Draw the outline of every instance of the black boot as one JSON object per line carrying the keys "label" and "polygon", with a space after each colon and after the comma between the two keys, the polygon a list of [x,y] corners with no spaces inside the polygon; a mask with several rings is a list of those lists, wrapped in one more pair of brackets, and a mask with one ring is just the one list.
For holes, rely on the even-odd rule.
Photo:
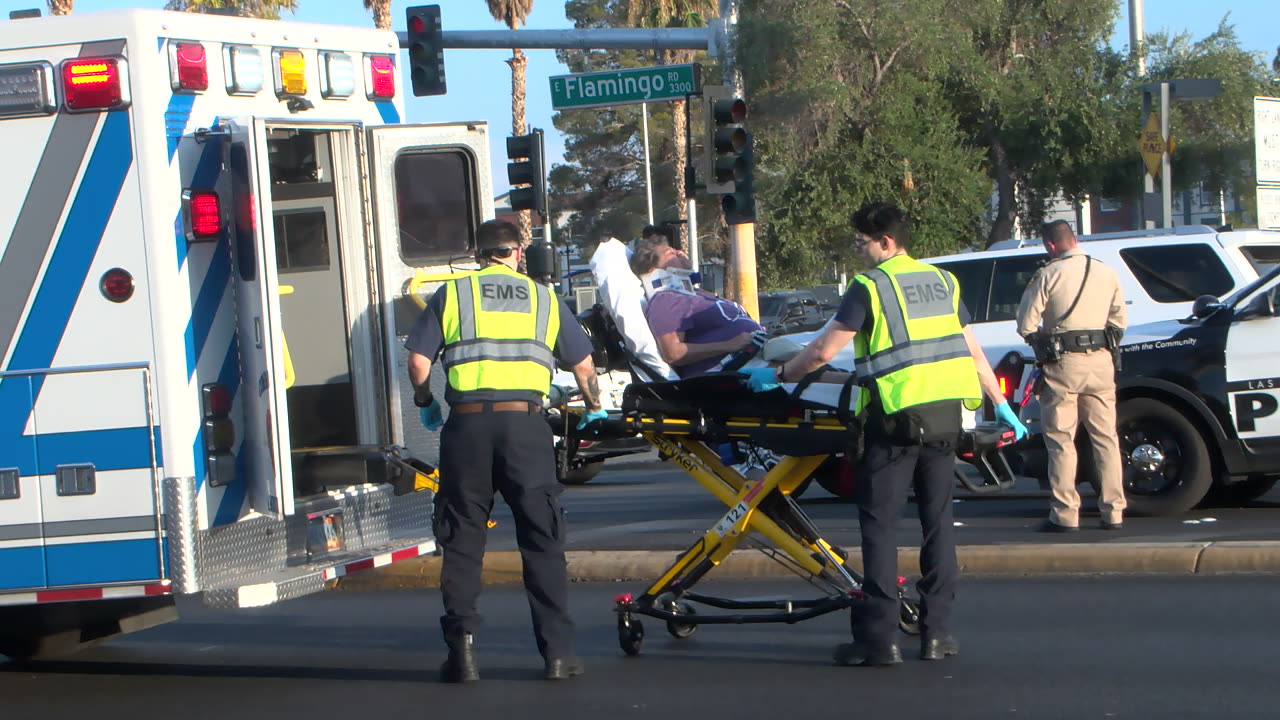
{"label": "black boot", "polygon": [[474,682],[480,679],[479,671],[473,644],[473,636],[469,633],[464,633],[459,638],[446,641],[449,647],[449,654],[447,660],[441,665],[441,682],[456,683]]}
{"label": "black boot", "polygon": [[544,677],[548,680],[558,680],[567,679],[584,673],[585,667],[581,659],[576,656],[568,656],[557,658],[549,658],[545,660],[545,670]]}
{"label": "black boot", "polygon": [[899,664],[903,661],[899,647],[895,643],[882,647],[875,647],[863,642],[857,641],[838,645],[834,653],[834,664],[845,666],[889,666]]}
{"label": "black boot", "polygon": [[959,644],[955,637],[949,634],[938,635],[926,633],[921,638],[920,658],[925,661],[942,660],[949,656],[957,655],[959,651]]}

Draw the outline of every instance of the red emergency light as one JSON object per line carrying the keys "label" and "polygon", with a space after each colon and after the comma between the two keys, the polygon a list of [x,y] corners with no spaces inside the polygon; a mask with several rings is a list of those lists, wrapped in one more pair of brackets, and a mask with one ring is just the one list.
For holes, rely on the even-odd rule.
{"label": "red emergency light", "polygon": [[370,55],[368,59],[368,93],[367,97],[371,100],[381,100],[395,98],[395,67],[391,57],[382,55]]}
{"label": "red emergency light", "polygon": [[70,111],[108,110],[126,107],[129,99],[123,60],[111,57],[84,57],[65,60],[61,66],[64,103]]}
{"label": "red emergency light", "polygon": [[202,91],[207,90],[209,86],[209,76],[207,66],[207,55],[202,44],[194,42],[180,42],[173,45],[171,70],[173,74],[174,90]]}
{"label": "red emergency light", "polygon": [[190,239],[194,241],[210,240],[218,238],[222,234],[223,222],[220,200],[216,192],[209,190],[190,190],[187,194],[186,201],[190,232]]}
{"label": "red emergency light", "polygon": [[121,268],[112,268],[104,273],[100,281],[100,290],[104,297],[112,302],[123,303],[131,297],[134,291],[134,284],[132,274]]}

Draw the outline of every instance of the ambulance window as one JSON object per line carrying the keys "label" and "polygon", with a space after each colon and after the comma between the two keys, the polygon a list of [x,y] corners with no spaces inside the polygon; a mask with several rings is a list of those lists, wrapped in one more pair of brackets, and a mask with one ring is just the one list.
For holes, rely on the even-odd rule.
{"label": "ambulance window", "polygon": [[440,263],[469,254],[474,245],[475,199],[472,192],[474,172],[471,156],[459,150],[403,152],[395,161],[395,176],[401,257],[408,265],[420,265],[432,261]]}
{"label": "ambulance window", "polygon": [[940,267],[952,273],[956,278],[960,290],[961,300],[970,312],[972,323],[985,322],[987,313],[987,307],[993,264],[990,259],[939,263]]}
{"label": "ambulance window", "polygon": [[1251,246],[1241,246],[1240,249],[1259,275],[1263,275],[1280,264],[1280,245],[1253,245]]}
{"label": "ambulance window", "polygon": [[1010,257],[997,259],[994,270],[987,321],[1001,321],[1014,320],[1023,294],[1031,279],[1047,258],[1041,254]]}
{"label": "ambulance window", "polygon": [[303,211],[277,211],[274,218],[276,250],[278,267],[281,272],[297,272],[329,269],[330,261],[326,216],[323,210],[307,210]]}
{"label": "ambulance window", "polygon": [[1183,245],[1128,248],[1120,251],[1120,255],[1146,293],[1155,301],[1161,303],[1189,302],[1204,294],[1221,296],[1231,291],[1235,282],[1215,251],[1206,244]]}

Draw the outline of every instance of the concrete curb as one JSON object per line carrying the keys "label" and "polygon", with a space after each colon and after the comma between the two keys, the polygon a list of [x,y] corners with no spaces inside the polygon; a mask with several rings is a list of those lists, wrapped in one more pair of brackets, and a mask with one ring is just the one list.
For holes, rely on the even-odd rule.
{"label": "concrete curb", "polygon": [[[1280,572],[1280,541],[1265,542],[1119,543],[1095,544],[1030,544],[959,546],[958,558],[963,572],[978,575],[1127,574],[1164,574],[1175,575]],[[669,568],[680,553],[673,551],[571,551],[566,554],[571,582],[632,581],[654,581]],[[377,590],[439,587],[440,556],[427,556],[347,576],[336,581],[337,588],[351,590]],[[758,550],[734,551],[710,576],[726,579],[792,577],[792,571]],[[482,577],[485,585],[521,582],[521,560],[518,552],[491,552],[486,555]],[[903,547],[899,552],[899,565],[906,575],[918,569],[919,549]],[[860,569],[860,559],[855,552],[852,564]]]}

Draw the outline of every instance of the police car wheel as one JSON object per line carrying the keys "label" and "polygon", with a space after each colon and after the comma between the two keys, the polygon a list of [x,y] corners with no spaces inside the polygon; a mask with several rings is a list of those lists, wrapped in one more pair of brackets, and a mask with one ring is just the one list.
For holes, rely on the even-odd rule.
{"label": "police car wheel", "polygon": [[1280,476],[1259,475],[1250,477],[1242,481],[1225,485],[1214,485],[1206,497],[1206,504],[1227,507],[1237,506],[1254,500],[1270,491],[1276,484]]}
{"label": "police car wheel", "polygon": [[[1155,516],[1175,515],[1190,510],[1204,499],[1212,484],[1211,461],[1204,441],[1198,430],[1178,411],[1159,401],[1147,398],[1136,398],[1121,403],[1117,412],[1117,425],[1123,469],[1123,479],[1129,514]],[[1100,486],[1094,465],[1085,454],[1079,465],[1081,475],[1098,493]]]}

